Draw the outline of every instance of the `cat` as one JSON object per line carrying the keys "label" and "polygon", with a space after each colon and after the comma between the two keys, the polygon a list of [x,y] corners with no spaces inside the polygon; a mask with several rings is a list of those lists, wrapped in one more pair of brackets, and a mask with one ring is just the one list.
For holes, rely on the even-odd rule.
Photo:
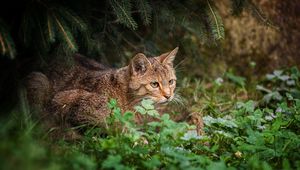
{"label": "cat", "polygon": [[[106,118],[112,113],[107,106],[107,104],[111,98],[116,99],[122,112],[130,110],[133,111],[133,107],[139,103],[143,99],[151,99],[155,104],[157,111],[169,102],[173,100],[176,86],[176,77],[175,70],[173,66],[173,62],[178,51],[177,47],[171,51],[155,57],[151,57],[147,58],[142,52],[135,55],[127,66],[117,69],[108,68],[93,60],[77,55],[74,56],[76,63],[74,67],[67,69],[60,66],[55,67],[46,75],[39,72],[34,72],[29,75],[27,81],[27,85],[28,97],[30,105],[40,111],[41,117],[48,122],[49,126],[56,126],[61,130],[72,127],[84,125],[88,125],[100,127],[104,127]],[[135,123],[142,123],[138,114],[136,114]],[[68,135],[72,138],[76,138],[77,134],[72,132]]]}

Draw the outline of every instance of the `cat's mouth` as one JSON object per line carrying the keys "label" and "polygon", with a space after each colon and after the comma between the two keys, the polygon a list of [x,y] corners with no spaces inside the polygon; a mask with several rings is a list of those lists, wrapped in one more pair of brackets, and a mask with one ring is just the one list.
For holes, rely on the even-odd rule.
{"label": "cat's mouth", "polygon": [[158,104],[165,105],[169,103],[171,100],[172,99],[164,99],[166,100],[162,100],[158,102],[156,103]]}
{"label": "cat's mouth", "polygon": [[155,104],[163,105],[167,105],[173,98],[165,99],[157,100],[156,98],[156,100],[150,97],[145,98],[143,99],[149,99],[155,102]]}
{"label": "cat's mouth", "polygon": [[166,100],[165,101],[161,101],[157,103],[159,104],[161,104],[165,105],[170,101]]}

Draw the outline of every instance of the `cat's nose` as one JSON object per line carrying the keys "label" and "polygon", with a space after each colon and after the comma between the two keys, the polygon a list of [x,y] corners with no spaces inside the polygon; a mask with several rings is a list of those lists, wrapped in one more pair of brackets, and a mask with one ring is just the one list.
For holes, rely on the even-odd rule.
{"label": "cat's nose", "polygon": [[172,96],[170,95],[164,95],[165,98],[168,99]]}

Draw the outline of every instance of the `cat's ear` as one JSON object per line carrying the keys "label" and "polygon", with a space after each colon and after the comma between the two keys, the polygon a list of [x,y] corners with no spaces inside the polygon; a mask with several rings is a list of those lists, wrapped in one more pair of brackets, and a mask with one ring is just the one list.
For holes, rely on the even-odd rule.
{"label": "cat's ear", "polygon": [[150,62],[144,54],[140,53],[139,53],[135,55],[131,61],[130,66],[132,76],[133,75],[142,75],[151,67],[151,63]]}
{"label": "cat's ear", "polygon": [[168,65],[173,66],[173,62],[177,53],[179,48],[177,46],[176,48],[169,52],[162,54],[158,57],[161,63],[165,65]]}

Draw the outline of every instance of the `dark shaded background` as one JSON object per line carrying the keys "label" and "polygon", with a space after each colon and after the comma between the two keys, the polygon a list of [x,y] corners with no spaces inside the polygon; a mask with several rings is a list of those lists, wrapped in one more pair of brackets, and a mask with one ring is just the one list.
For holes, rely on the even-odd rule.
{"label": "dark shaded background", "polygon": [[[180,45],[180,52],[176,62],[181,63],[180,68],[180,74],[203,79],[215,78],[224,74],[225,71],[232,69],[236,74],[248,77],[254,76],[259,77],[272,70],[288,67],[295,65],[300,66],[300,0],[290,1],[275,0],[271,1],[265,0],[255,0],[256,4],[261,8],[263,13],[273,22],[272,26],[268,26],[261,22],[261,18],[256,18],[248,11],[244,11],[239,17],[231,15],[229,1],[217,1],[216,5],[219,10],[224,22],[226,34],[225,40],[216,46],[212,45],[205,45],[192,36],[188,37],[188,42],[182,31],[174,29],[173,31],[158,30],[154,31],[153,27],[149,27],[141,26],[136,34],[142,37],[144,41],[137,40],[131,31],[128,31],[126,28],[119,30],[123,36],[134,37],[129,39],[130,43],[121,40],[120,43],[125,49],[108,43],[100,55],[90,55],[86,51],[79,49],[79,52],[83,54],[114,66],[118,66],[126,64],[132,55],[138,52],[154,55]],[[4,113],[11,109],[17,101],[18,95],[17,90],[22,84],[24,77],[30,72],[34,70],[42,70],[43,66],[39,59],[35,54],[34,48],[25,48],[18,40],[20,36],[20,24],[26,5],[26,1],[6,1],[6,4],[0,6],[0,13],[1,17],[10,27],[12,35],[18,49],[16,58],[12,60],[6,57],[0,57],[0,102],[1,112]],[[47,63],[48,59],[43,61]]]}

